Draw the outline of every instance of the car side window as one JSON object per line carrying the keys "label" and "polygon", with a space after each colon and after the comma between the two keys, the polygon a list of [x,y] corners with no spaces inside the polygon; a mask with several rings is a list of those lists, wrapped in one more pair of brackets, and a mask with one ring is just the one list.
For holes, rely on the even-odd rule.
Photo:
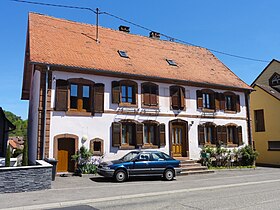
{"label": "car side window", "polygon": [[138,160],[141,161],[149,161],[150,157],[149,159],[149,154],[141,154],[138,156]]}
{"label": "car side window", "polygon": [[164,159],[164,157],[159,153],[152,153],[151,156],[152,156],[152,160],[155,161],[163,161]]}

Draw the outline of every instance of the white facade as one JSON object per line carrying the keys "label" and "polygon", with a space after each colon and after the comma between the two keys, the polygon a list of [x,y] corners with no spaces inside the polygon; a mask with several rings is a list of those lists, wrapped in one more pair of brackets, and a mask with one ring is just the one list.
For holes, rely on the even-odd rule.
{"label": "white facade", "polygon": [[[141,83],[146,81],[132,80],[138,84],[138,104],[137,108],[133,108],[119,107],[118,104],[112,104],[111,99],[111,81],[122,80],[122,78],[116,78],[112,77],[73,73],[57,71],[52,71],[51,103],[51,108],[55,107],[55,100],[56,80],[60,79],[67,80],[73,78],[83,78],[98,83],[102,83],[105,85],[104,102],[104,113],[93,116],[81,116],[69,115],[65,112],[59,111],[51,111],[50,124],[49,157],[54,157],[54,140],[55,136],[63,134],[72,134],[79,137],[78,148],[84,144],[88,149],[90,140],[97,138],[104,140],[104,148],[105,159],[117,159],[125,154],[130,150],[122,150],[112,146],[112,135],[111,128],[112,122],[117,122],[123,119],[132,119],[141,122],[147,120],[153,120],[166,125],[166,146],[158,149],[170,154],[169,135],[169,121],[176,119],[180,119],[188,122],[188,133],[189,159],[199,159],[200,155],[200,147],[198,143],[198,125],[207,122],[211,122],[217,125],[225,125],[229,123],[233,123],[242,127],[243,142],[248,145],[247,118],[245,100],[245,96],[244,92],[231,91],[240,96],[240,112],[236,113],[226,113],[223,111],[218,111],[214,113],[203,113],[197,109],[196,90],[203,88],[188,86],[183,86],[185,89],[185,101],[186,109],[181,111],[171,109],[169,87],[174,84],[156,83],[159,87],[159,109],[147,109],[141,107]],[[225,92],[225,90],[210,88],[216,92]],[[134,112],[138,114],[123,114],[123,111],[128,112]],[[33,103],[38,103],[30,101],[30,107],[34,107]],[[154,113],[153,117],[144,113]],[[86,142],[82,141],[82,137],[86,137]],[[37,89],[39,87],[35,85],[32,87]],[[118,111],[118,113],[113,113],[113,111]],[[204,118],[200,117],[204,114]],[[35,119],[34,115],[32,118]]]}

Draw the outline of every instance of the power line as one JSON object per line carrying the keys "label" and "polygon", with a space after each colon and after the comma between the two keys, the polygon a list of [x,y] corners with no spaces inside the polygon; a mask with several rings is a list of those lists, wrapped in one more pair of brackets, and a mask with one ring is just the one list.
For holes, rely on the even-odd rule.
{"label": "power line", "polygon": [[[81,7],[65,5],[57,4],[53,4],[37,2],[22,0],[10,0],[10,1],[22,3],[32,4],[46,6],[60,7],[61,8],[76,9],[87,10],[92,12],[96,14],[103,14],[109,16],[127,23],[142,29],[151,32],[155,30],[153,30],[125,19],[116,15],[106,12],[107,11],[101,12],[96,11],[91,8],[87,7]],[[198,47],[204,48],[212,52],[217,53],[228,56],[241,59],[259,62],[263,62],[267,63],[270,62],[270,61],[248,57],[238,55],[225,52],[209,48],[194,44],[168,35],[160,33],[160,35],[170,40],[189,45],[193,46]]]}

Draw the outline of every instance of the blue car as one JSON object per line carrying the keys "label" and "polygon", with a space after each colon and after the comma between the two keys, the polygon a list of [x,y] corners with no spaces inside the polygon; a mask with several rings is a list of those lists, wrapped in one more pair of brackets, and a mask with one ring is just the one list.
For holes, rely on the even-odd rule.
{"label": "blue car", "polygon": [[172,181],[176,175],[182,171],[180,165],[180,161],[174,159],[168,155],[162,152],[158,151],[132,151],[127,154],[123,157],[121,159],[108,162],[103,162],[98,166],[97,171],[98,174],[105,177],[112,177],[118,182],[122,182],[126,180],[130,177],[139,176],[162,176],[165,180]]}

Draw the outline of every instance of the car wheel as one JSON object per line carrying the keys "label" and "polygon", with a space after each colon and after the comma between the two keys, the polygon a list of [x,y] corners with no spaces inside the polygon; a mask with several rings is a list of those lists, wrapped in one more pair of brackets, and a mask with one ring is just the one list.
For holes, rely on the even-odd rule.
{"label": "car wheel", "polygon": [[120,169],[116,171],[115,174],[115,180],[118,182],[123,182],[127,179],[127,175],[125,171],[121,169]]}
{"label": "car wheel", "polygon": [[163,175],[165,180],[170,181],[172,181],[174,177],[174,171],[171,169],[166,169]]}

